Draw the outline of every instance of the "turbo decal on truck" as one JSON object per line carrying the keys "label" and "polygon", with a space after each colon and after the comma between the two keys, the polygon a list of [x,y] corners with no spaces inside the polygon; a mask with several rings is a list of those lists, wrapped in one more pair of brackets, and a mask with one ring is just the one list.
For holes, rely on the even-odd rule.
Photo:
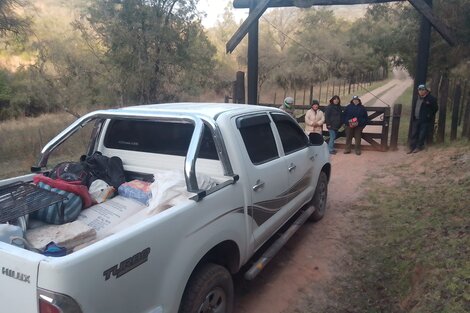
{"label": "turbo decal on truck", "polygon": [[118,278],[131,271],[132,270],[148,261],[148,257],[151,251],[150,246],[142,251],[127,259],[122,261],[119,265],[117,264],[108,269],[103,272],[103,276],[105,277],[105,281],[110,279],[112,275]]}

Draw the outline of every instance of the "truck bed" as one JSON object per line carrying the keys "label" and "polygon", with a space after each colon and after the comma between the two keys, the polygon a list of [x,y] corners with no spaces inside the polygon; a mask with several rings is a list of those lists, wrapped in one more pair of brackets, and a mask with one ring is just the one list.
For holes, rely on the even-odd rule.
{"label": "truck bed", "polygon": [[[191,202],[190,197],[195,195],[187,192],[183,172],[179,170],[163,169],[151,169],[140,166],[126,166],[126,170],[152,175],[155,181],[151,184],[152,198],[147,206],[135,200],[118,195],[100,204],[96,204],[82,211],[76,221],[62,225],[52,225],[31,219],[25,237],[29,246],[35,249],[44,250],[45,245],[52,241],[66,248],[68,254],[83,248],[91,244],[138,223],[147,218],[175,206],[185,203]],[[209,189],[221,182],[222,178],[215,179],[203,174],[199,174],[198,179],[202,189]]]}

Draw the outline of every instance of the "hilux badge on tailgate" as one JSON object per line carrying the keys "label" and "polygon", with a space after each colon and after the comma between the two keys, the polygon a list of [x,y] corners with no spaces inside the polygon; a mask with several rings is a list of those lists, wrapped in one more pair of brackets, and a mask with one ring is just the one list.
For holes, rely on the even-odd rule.
{"label": "hilux badge on tailgate", "polygon": [[5,267],[2,267],[2,275],[3,275],[19,280],[23,282],[30,283],[30,275],[28,275],[18,272],[15,271]]}
{"label": "hilux badge on tailgate", "polygon": [[105,277],[105,281],[110,279],[112,275],[118,278],[132,270],[148,261],[148,257],[151,251],[150,247],[149,247],[139,252],[133,256],[121,261],[119,265],[117,264],[108,269],[103,272],[103,276]]}

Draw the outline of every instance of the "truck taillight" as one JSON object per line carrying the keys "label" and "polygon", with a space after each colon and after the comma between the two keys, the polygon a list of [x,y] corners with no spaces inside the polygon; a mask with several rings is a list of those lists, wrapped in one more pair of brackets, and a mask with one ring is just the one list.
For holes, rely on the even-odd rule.
{"label": "truck taillight", "polygon": [[39,298],[39,313],[64,313],[60,309],[51,303],[44,299]]}
{"label": "truck taillight", "polygon": [[78,303],[71,297],[67,295],[39,288],[38,287],[38,295],[39,313],[83,313]]}

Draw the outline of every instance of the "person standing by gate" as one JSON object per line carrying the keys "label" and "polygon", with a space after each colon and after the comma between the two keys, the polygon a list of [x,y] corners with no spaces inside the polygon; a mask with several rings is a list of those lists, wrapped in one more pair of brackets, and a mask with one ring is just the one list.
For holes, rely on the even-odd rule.
{"label": "person standing by gate", "polygon": [[368,115],[366,110],[358,96],[353,96],[353,97],[350,103],[345,109],[343,119],[345,125],[346,137],[346,146],[344,154],[349,154],[351,151],[352,139],[354,136],[355,142],[355,152],[357,155],[361,155],[361,140],[362,132],[368,121]]}
{"label": "person standing by gate", "polygon": [[426,137],[434,125],[435,114],[438,110],[438,106],[436,98],[432,96],[424,84],[418,85],[418,96],[414,108],[414,112],[412,112],[410,147],[407,154],[421,152],[424,148]]}
{"label": "person standing by gate", "polygon": [[286,97],[283,104],[278,108],[284,111],[290,115],[295,119],[296,119],[295,114],[295,110],[294,99],[291,97]]}
{"label": "person standing by gate", "polygon": [[319,101],[317,100],[312,100],[312,105],[310,110],[308,110],[305,116],[305,132],[308,136],[311,133],[317,133],[321,135],[323,130],[323,124],[325,120],[324,113],[320,110],[319,109]]}
{"label": "person standing by gate", "polygon": [[325,121],[326,127],[329,132],[329,140],[328,145],[330,154],[336,154],[336,150],[334,148],[334,142],[337,137],[337,133],[343,124],[342,120],[342,111],[340,98],[337,94],[330,99],[329,104],[325,111]]}

